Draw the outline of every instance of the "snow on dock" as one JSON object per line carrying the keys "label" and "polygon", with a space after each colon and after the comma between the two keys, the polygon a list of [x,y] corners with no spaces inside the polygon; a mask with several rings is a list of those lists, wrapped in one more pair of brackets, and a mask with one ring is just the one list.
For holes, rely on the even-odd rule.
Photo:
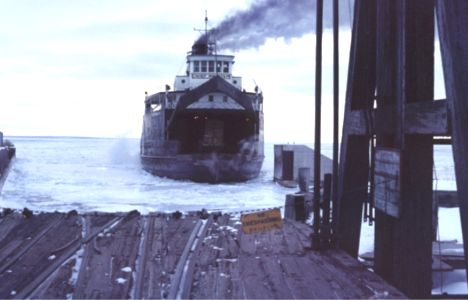
{"label": "snow on dock", "polygon": [[311,251],[310,244],[311,229],[307,225],[285,220],[282,228],[260,233],[244,234],[238,218],[227,214],[158,214],[140,215],[136,210],[125,214],[109,213],[91,213],[80,215],[73,211],[68,213],[42,213],[36,214],[12,212],[0,216],[0,298],[268,298],[404,298],[402,294],[356,260],[339,250]]}

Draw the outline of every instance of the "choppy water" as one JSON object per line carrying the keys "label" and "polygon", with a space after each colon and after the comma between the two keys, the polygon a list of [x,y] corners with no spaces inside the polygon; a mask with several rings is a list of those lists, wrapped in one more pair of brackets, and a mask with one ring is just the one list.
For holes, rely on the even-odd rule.
{"label": "choppy water", "polygon": [[17,148],[17,156],[2,193],[2,206],[22,208],[26,206],[30,208],[45,211],[66,211],[72,209],[80,211],[125,211],[137,209],[141,212],[208,209],[212,210],[219,209],[232,211],[278,206],[283,204],[285,194],[292,191],[273,183],[273,146],[266,148],[267,156],[259,178],[243,183],[213,185],[174,180],[156,177],[142,170],[139,160],[139,139],[53,138],[11,138]]}
{"label": "choppy water", "polygon": [[[17,156],[2,193],[0,200],[0,207],[24,208],[45,211],[67,211],[73,209],[80,211],[126,211],[137,209],[143,213],[154,211],[197,210],[204,208],[211,210],[236,211],[280,206],[284,204],[285,194],[296,191],[279,186],[273,182],[273,144],[265,144],[266,158],[260,176],[256,179],[243,183],[221,184],[204,184],[187,181],[178,181],[154,176],[142,170],[139,160],[139,139],[133,139],[16,137],[11,139],[17,147]],[[437,149],[435,162],[438,181],[434,183],[440,188],[453,188],[453,164],[450,147],[442,146]],[[331,157],[331,145],[323,145],[323,153]]]}

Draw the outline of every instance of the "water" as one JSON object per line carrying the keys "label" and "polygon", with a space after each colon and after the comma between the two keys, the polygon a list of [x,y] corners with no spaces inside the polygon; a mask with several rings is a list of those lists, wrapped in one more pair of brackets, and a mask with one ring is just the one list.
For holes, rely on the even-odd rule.
{"label": "water", "polygon": [[[238,211],[283,206],[285,195],[296,190],[282,187],[273,182],[273,144],[265,144],[265,160],[259,178],[243,183],[217,184],[204,184],[187,181],[178,181],[154,176],[142,170],[139,160],[139,139],[68,138],[16,137],[11,139],[17,147],[17,156],[3,190],[0,200],[0,207],[22,208],[27,207],[34,210],[47,211],[68,211],[74,209],[81,212],[94,211],[103,211],[108,212],[138,210],[143,213],[158,211],[191,211],[205,208],[209,210]],[[437,146],[435,153],[434,187],[441,189],[455,189],[452,158],[450,146]],[[327,156],[332,157],[332,148],[330,144],[324,144],[321,151]]]}
{"label": "water", "polygon": [[139,139],[57,138],[17,137],[11,139],[17,148],[17,156],[2,193],[1,207],[21,208],[26,207],[34,210],[47,211],[66,211],[74,209],[81,212],[92,211],[103,211],[108,212],[138,210],[143,213],[158,211],[191,211],[205,208],[209,210],[238,211],[280,206],[284,204],[285,194],[295,191],[279,186],[273,182],[273,144],[265,145],[266,157],[259,178],[243,183],[217,184],[204,184],[187,181],[178,181],[154,176],[142,170],[139,160]]}

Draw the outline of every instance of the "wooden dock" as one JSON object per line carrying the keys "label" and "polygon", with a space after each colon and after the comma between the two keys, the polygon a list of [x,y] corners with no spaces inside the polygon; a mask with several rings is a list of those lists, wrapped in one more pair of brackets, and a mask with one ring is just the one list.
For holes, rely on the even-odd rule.
{"label": "wooden dock", "polygon": [[92,213],[81,215],[72,211],[68,213],[44,213],[36,214],[13,212],[0,216],[0,298],[244,298],[405,298],[403,294],[385,282],[363,265],[340,250],[310,251],[310,228],[305,224],[284,220],[283,228],[261,233],[242,234],[239,214],[159,214],[141,215],[135,211],[123,214]]}

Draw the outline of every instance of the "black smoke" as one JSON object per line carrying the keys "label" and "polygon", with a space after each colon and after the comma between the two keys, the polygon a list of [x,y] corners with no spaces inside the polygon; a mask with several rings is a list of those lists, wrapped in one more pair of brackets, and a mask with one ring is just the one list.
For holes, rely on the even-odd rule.
{"label": "black smoke", "polygon": [[[256,48],[264,44],[267,38],[285,38],[287,41],[293,38],[300,37],[308,33],[315,32],[316,20],[316,0],[258,0],[253,2],[250,8],[244,11],[239,11],[229,16],[214,28],[210,32],[210,38],[214,38],[217,42],[218,50],[225,49],[229,49],[235,51],[248,48]],[[340,26],[351,26],[352,16],[353,12],[354,0],[339,0],[340,18]],[[324,28],[331,28],[333,23],[332,12],[332,0],[324,0]],[[206,40],[206,36],[203,35],[194,43],[199,44]]]}

